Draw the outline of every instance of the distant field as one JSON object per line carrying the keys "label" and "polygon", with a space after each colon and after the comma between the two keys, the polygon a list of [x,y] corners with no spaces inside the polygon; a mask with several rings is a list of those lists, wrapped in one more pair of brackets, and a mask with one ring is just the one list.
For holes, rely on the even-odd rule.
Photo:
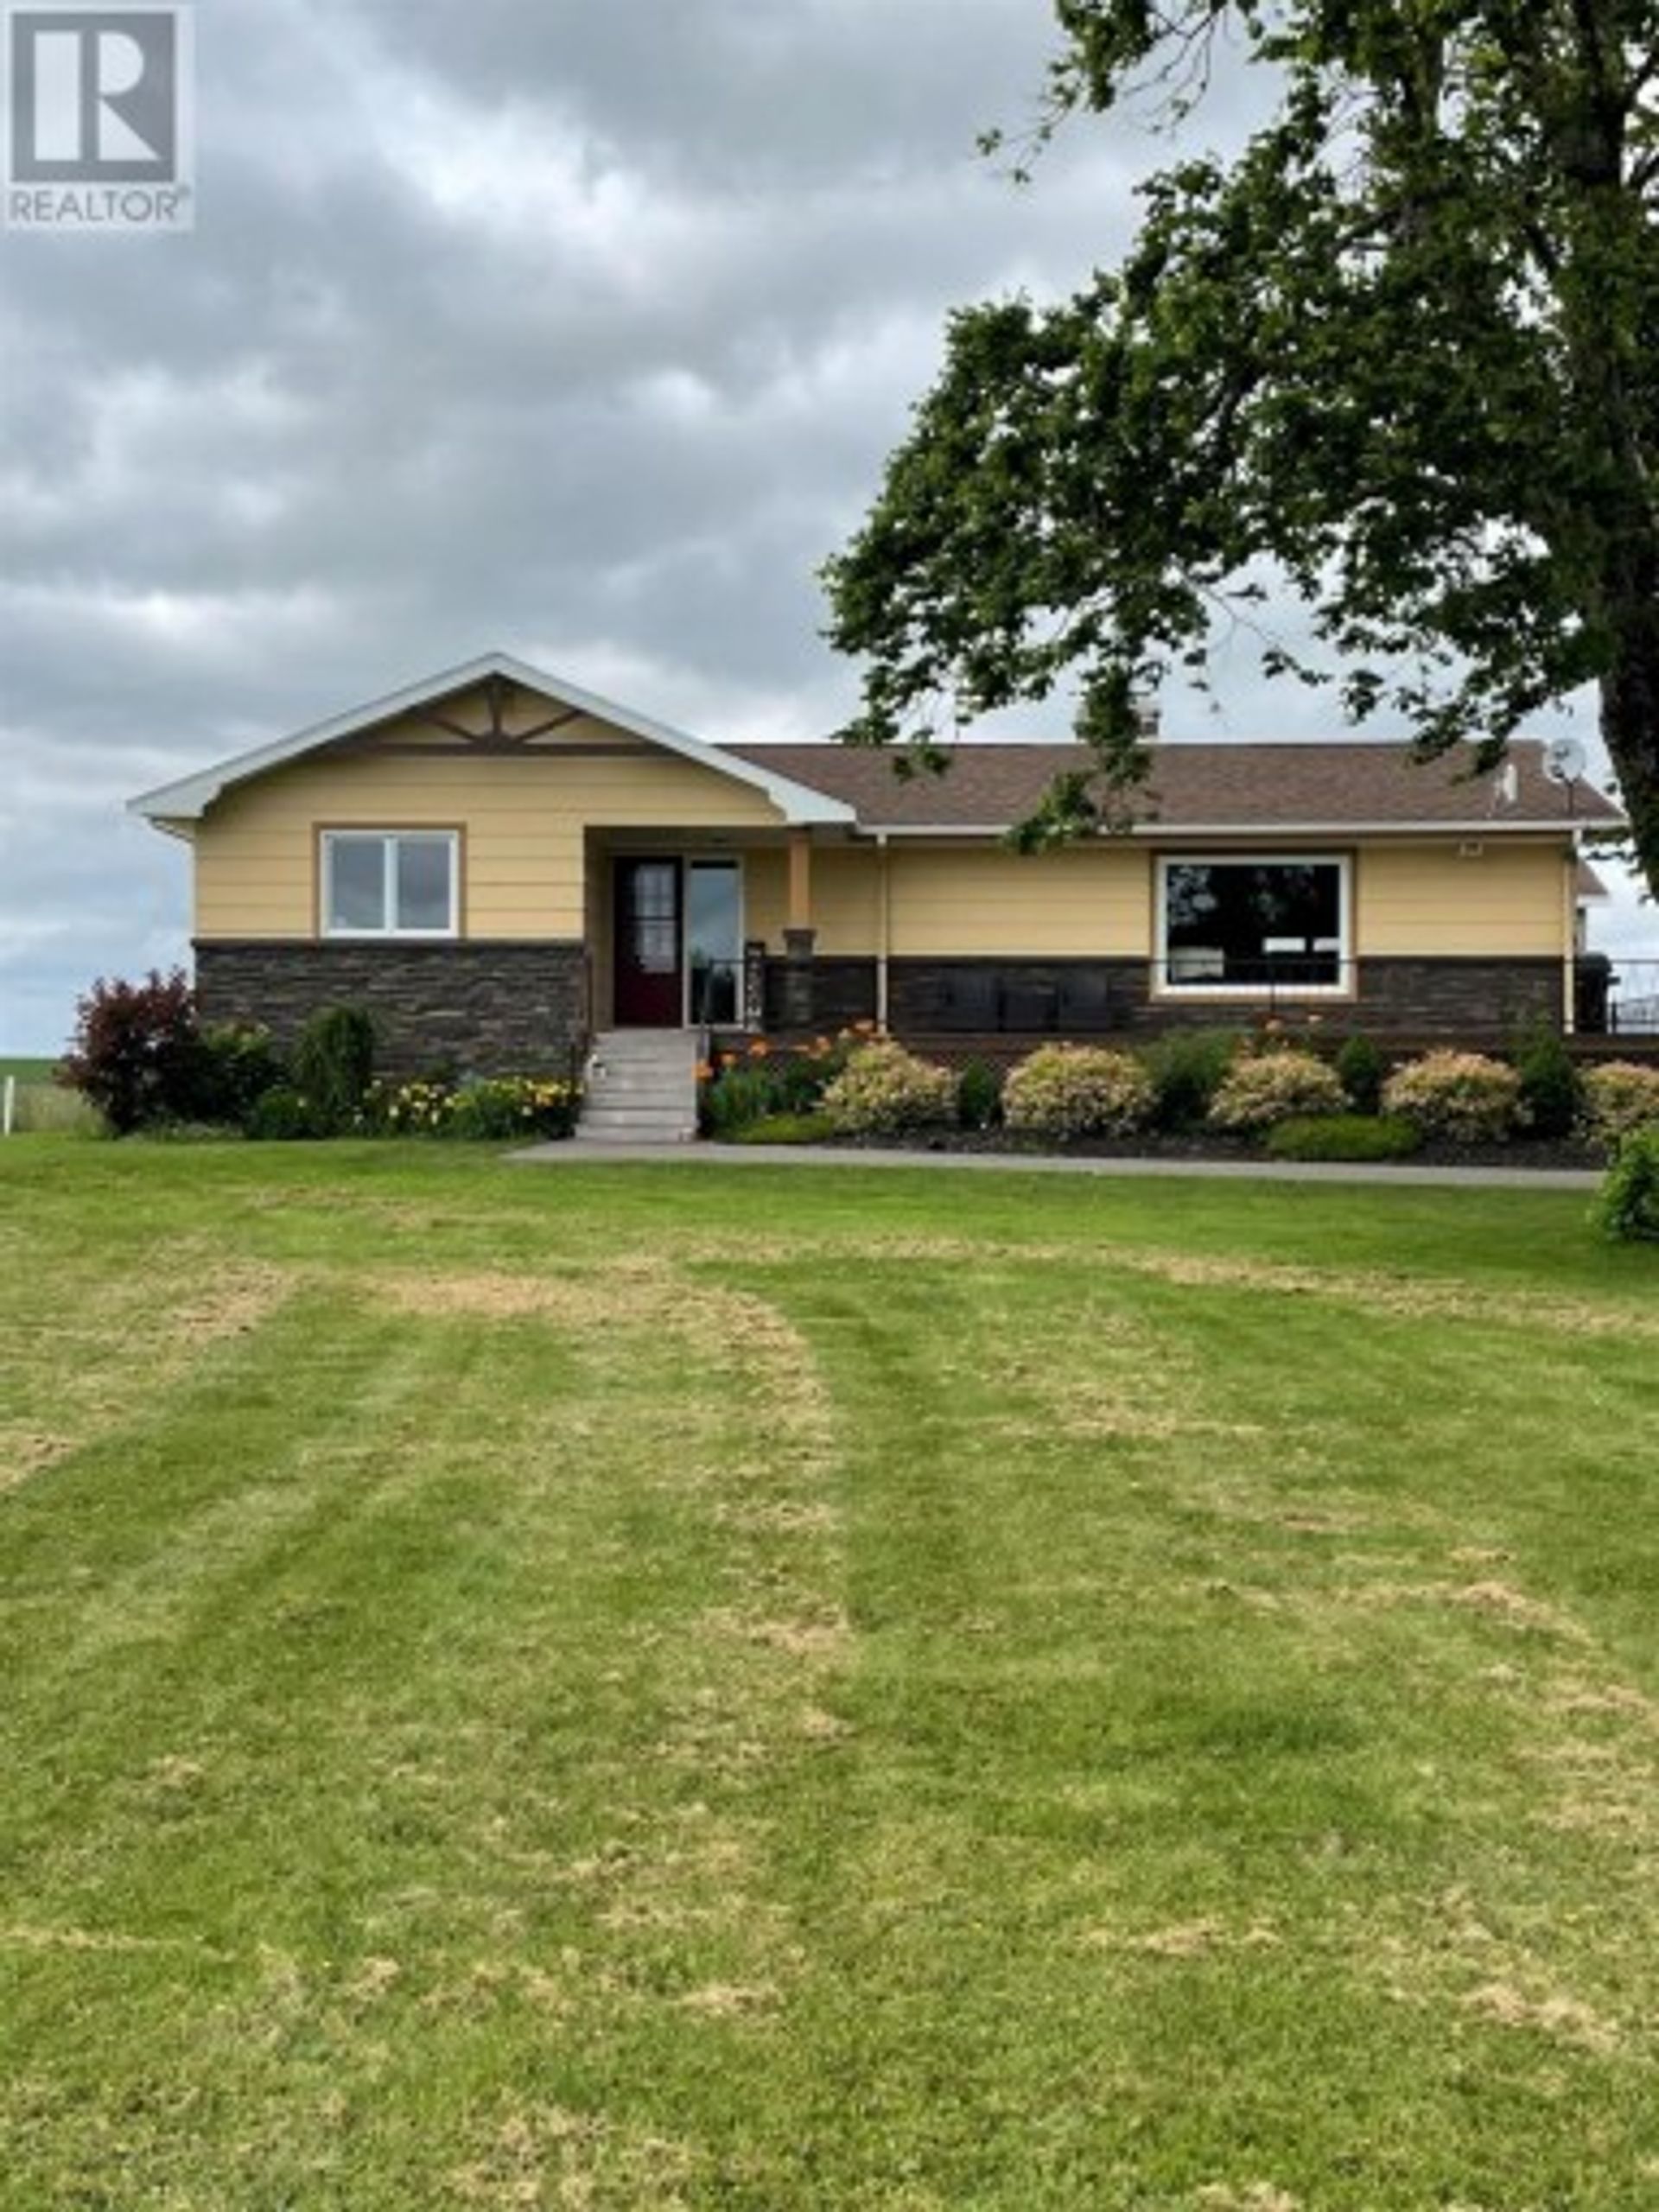
{"label": "distant field", "polygon": [[24,1136],[0,1148],[0,2205],[15,2212],[1630,2212],[1659,2200],[1659,1253],[1599,1244],[1577,1195],[567,1163],[538,1170],[456,1147],[79,1145]]}
{"label": "distant field", "polygon": [[9,1076],[16,1079],[13,1126],[17,1133],[93,1134],[102,1127],[99,1116],[76,1094],[56,1084],[51,1078],[55,1062],[48,1058],[0,1057],[0,1086]]}

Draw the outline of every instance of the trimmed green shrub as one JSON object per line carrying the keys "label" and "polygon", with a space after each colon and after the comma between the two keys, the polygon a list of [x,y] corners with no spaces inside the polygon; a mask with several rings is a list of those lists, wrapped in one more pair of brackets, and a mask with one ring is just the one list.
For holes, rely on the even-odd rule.
{"label": "trimmed green shrub", "polygon": [[858,1049],[824,1093],[823,1108],[836,1129],[848,1134],[900,1134],[929,1127],[949,1126],[956,1118],[957,1086],[950,1070],[918,1059],[894,1040],[880,1040]]}
{"label": "trimmed green shrub", "polygon": [[965,1065],[957,1081],[957,1122],[963,1129],[983,1132],[995,1126],[1002,1120],[1004,1078],[994,1066],[981,1059],[975,1059]]}
{"label": "trimmed green shrub", "polygon": [[1384,1110],[1409,1119],[1422,1135],[1462,1143],[1498,1142],[1509,1139],[1516,1127],[1520,1104],[1520,1077],[1513,1068],[1484,1055],[1448,1050],[1431,1052],[1396,1071],[1383,1087]]}
{"label": "trimmed green shrub", "polygon": [[99,979],[79,1001],[74,1034],[56,1079],[78,1091],[102,1114],[117,1137],[155,1122],[194,1117],[203,1058],[194,992],[181,968],[164,976],[155,969],[139,984]]}
{"label": "trimmed green shrub", "polygon": [[358,1124],[373,1083],[374,1033],[372,1018],[360,1007],[340,1005],[321,1008],[308,1020],[293,1055],[291,1071],[294,1087],[308,1102],[318,1128],[325,1134],[344,1133]]}
{"label": "trimmed green shrub", "polygon": [[204,1121],[245,1127],[254,1106],[264,1095],[285,1081],[285,1069],[267,1028],[257,1025],[227,1024],[209,1028],[201,1035],[194,1103],[196,1115]]}
{"label": "trimmed green shrub", "polygon": [[1095,1047],[1059,1045],[1039,1047],[1012,1071],[1003,1089],[1003,1115],[1009,1128],[1051,1138],[1125,1134],[1144,1126],[1152,1116],[1155,1096],[1153,1082],[1142,1065],[1130,1054]]}
{"label": "trimmed green shrub", "polygon": [[133,1141],[142,1144],[187,1145],[236,1141],[245,1135],[245,1127],[238,1123],[185,1119],[168,1119],[150,1122],[131,1134]]}
{"label": "trimmed green shrub", "polygon": [[711,1133],[719,1138],[731,1138],[748,1124],[781,1110],[782,1104],[775,1076],[767,1064],[741,1062],[725,1068],[703,1087],[700,1100],[701,1116]]}
{"label": "trimmed green shrub", "polygon": [[279,1084],[264,1090],[250,1108],[244,1125],[246,1135],[256,1141],[300,1141],[315,1138],[320,1133],[308,1101],[289,1085]]}
{"label": "trimmed green shrub", "polygon": [[1523,1127],[1537,1137],[1548,1140],[1569,1139],[1577,1126],[1582,1105],[1580,1077],[1572,1055],[1560,1034],[1541,1020],[1529,1027],[1517,1044],[1514,1057],[1519,1084],[1519,1117]]}
{"label": "trimmed green shrub", "polygon": [[1369,1037],[1356,1033],[1344,1039],[1335,1057],[1333,1066],[1350,1105],[1357,1115],[1373,1116],[1379,1112],[1382,1087],[1388,1073],[1388,1058]]}
{"label": "trimmed green shrub", "polygon": [[1346,1100],[1336,1071],[1327,1064],[1309,1052],[1292,1049],[1274,1051],[1237,1061],[1227,1072],[1212,1100],[1208,1117],[1211,1127],[1227,1132],[1248,1134],[1265,1130],[1291,1118],[1339,1115]]}
{"label": "trimmed green shrub", "polygon": [[1140,1056],[1154,1088],[1154,1122],[1161,1129],[1176,1132],[1194,1128],[1205,1122],[1217,1090],[1244,1046],[1244,1037],[1234,1031],[1196,1029],[1173,1031],[1149,1044]]}
{"label": "trimmed green shrub", "polygon": [[827,1116],[816,1113],[772,1114],[743,1125],[733,1133],[732,1141],[740,1144],[806,1146],[823,1143],[832,1132]]}
{"label": "trimmed green shrub", "polygon": [[1639,1128],[1623,1140],[1604,1180],[1591,1218],[1604,1235],[1617,1242],[1659,1242],[1659,1123]]}
{"label": "trimmed green shrub", "polygon": [[1649,1123],[1659,1123],[1659,1066],[1615,1061],[1591,1066],[1582,1075],[1582,1127],[1586,1136],[1612,1152],[1624,1137]]}
{"label": "trimmed green shrub", "polygon": [[1355,1114],[1292,1117],[1269,1130],[1265,1141],[1265,1151],[1273,1158],[1289,1161],[1357,1163],[1393,1160],[1408,1157],[1419,1148],[1421,1140],[1412,1122],[1399,1117]]}

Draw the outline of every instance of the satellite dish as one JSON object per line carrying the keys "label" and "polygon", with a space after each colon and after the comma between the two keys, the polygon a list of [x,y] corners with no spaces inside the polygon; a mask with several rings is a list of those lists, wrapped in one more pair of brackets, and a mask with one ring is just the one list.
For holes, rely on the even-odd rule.
{"label": "satellite dish", "polygon": [[1583,777],[1586,765],[1586,749],[1581,741],[1573,736],[1563,736],[1551,741],[1546,745],[1542,761],[1543,772],[1548,780],[1558,785],[1575,782]]}

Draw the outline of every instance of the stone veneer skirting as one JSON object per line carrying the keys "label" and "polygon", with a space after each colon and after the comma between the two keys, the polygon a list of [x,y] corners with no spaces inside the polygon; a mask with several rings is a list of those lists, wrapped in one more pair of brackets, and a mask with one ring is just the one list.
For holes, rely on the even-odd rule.
{"label": "stone veneer skirting", "polygon": [[[1237,997],[1181,1000],[1154,996],[1149,963],[1138,958],[894,957],[889,963],[888,1020],[899,1037],[938,1040],[950,1036],[1082,1039],[1177,1028],[1243,1027],[1273,1014],[1319,1014],[1330,1027],[1404,1039],[1507,1042],[1518,1027],[1540,1018],[1559,1027],[1562,1016],[1563,968],[1554,957],[1470,957],[1362,958],[1355,997],[1306,996],[1289,991]],[[875,1013],[876,976],[874,961],[821,957],[812,962],[812,1028],[831,1029]],[[785,963],[768,960],[768,1026],[782,1028],[782,993],[774,982]]]}
{"label": "stone veneer skirting", "polygon": [[1511,1041],[1516,1029],[1541,1020],[1557,1029],[1564,1025],[1565,967],[1561,958],[1471,956],[1463,957],[1374,957],[1360,963],[1360,1002],[1355,1013],[1355,1025],[1385,1035],[1393,1033]]}
{"label": "stone veneer skirting", "polygon": [[[1332,1029],[1359,1029],[1380,1038],[1504,1043],[1528,1020],[1561,1021],[1562,963],[1548,957],[1363,958],[1356,998],[1269,997],[1174,1001],[1153,998],[1148,963],[1140,959],[894,958],[889,964],[889,1027],[902,1039],[1097,1037],[1192,1027],[1240,1027],[1272,1013],[1318,1013]],[[483,1073],[563,1070],[585,1046],[588,1024],[585,947],[578,941],[467,941],[429,944],[271,940],[201,940],[196,946],[197,990],[205,1021],[260,1021],[289,1045],[319,1007],[362,1005],[378,1022],[380,1065],[396,1075],[445,1068]],[[766,963],[766,1025],[772,1030],[831,1031],[876,1015],[877,974],[874,958],[819,956],[797,964],[772,956]],[[800,1026],[785,1019],[786,970],[810,989],[810,1020]]]}
{"label": "stone veneer skirting", "polygon": [[214,939],[194,945],[198,998],[204,1022],[262,1022],[283,1046],[292,1045],[309,1016],[322,1007],[344,1004],[363,1007],[376,1020],[378,1065],[398,1076],[444,1069],[485,1074],[563,1071],[585,1046],[587,1026],[586,958],[581,941],[473,941],[418,943]]}
{"label": "stone veneer skirting", "polygon": [[[878,1006],[877,963],[874,957],[815,955],[810,963],[812,1013],[807,1027],[830,1032],[875,1018]],[[765,1020],[767,1030],[786,1031],[791,1026],[788,1015],[788,989],[791,963],[785,958],[769,955],[766,963]]]}

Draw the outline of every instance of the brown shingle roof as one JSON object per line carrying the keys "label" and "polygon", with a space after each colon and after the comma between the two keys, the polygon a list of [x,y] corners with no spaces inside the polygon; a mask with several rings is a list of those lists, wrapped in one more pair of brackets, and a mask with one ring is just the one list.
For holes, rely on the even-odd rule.
{"label": "brown shingle roof", "polygon": [[1586,861],[1580,859],[1578,862],[1575,879],[1575,896],[1580,899],[1604,899],[1611,896],[1609,887],[1598,870]]}
{"label": "brown shingle roof", "polygon": [[[1515,804],[1504,804],[1495,777],[1467,780],[1471,748],[1420,766],[1406,745],[1353,741],[1326,743],[1161,743],[1152,747],[1153,775],[1133,801],[1135,815],[1164,830],[1511,827],[1621,822],[1619,809],[1586,782],[1572,789],[1551,783],[1542,773],[1542,744],[1519,741],[1510,748],[1517,781]],[[734,746],[722,748],[853,804],[863,827],[1001,830],[1029,815],[1056,774],[1089,767],[1091,757],[1081,746],[966,742],[957,747],[946,773],[899,780],[890,758],[875,750],[833,744]]]}

